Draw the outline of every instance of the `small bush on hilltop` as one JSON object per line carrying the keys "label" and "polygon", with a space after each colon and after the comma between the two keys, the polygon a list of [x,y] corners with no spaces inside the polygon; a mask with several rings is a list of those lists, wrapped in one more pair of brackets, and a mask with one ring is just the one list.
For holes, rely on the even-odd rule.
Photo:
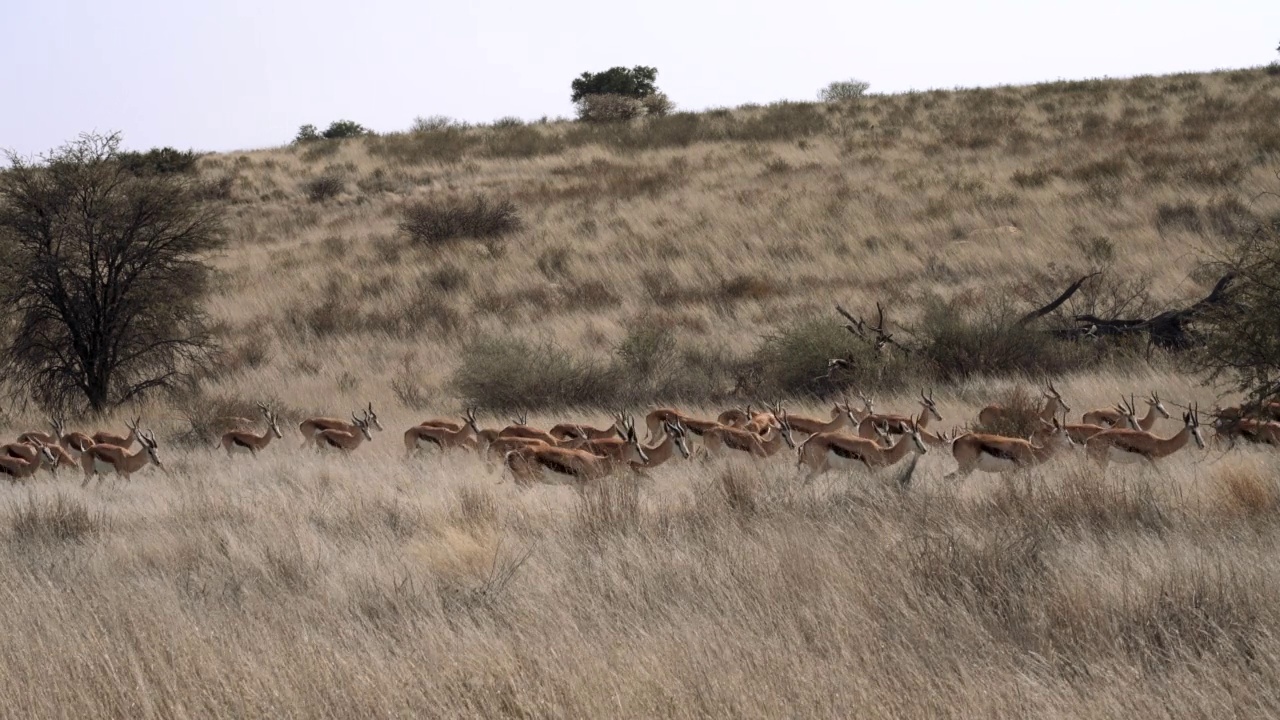
{"label": "small bush on hilltop", "polygon": [[187,174],[195,172],[195,166],[199,156],[194,150],[180,151],[171,147],[151,148],[146,153],[135,151],[120,151],[115,158],[127,171],[136,176],[172,174],[179,173]]}
{"label": "small bush on hilltop", "polygon": [[314,124],[305,124],[300,127],[294,141],[296,143],[303,143],[326,139],[331,140],[358,137],[371,134],[371,131],[356,122],[348,120],[339,120],[331,123],[325,131],[319,132]]}
{"label": "small bush on hilltop", "polygon": [[822,102],[834,103],[858,99],[863,97],[869,88],[869,83],[855,79],[833,82],[818,92],[819,98]]}
{"label": "small bush on hilltop", "polygon": [[523,225],[517,206],[509,199],[493,201],[483,195],[477,194],[467,198],[442,198],[415,202],[405,207],[399,227],[416,245],[431,245],[462,238],[488,239],[501,237],[519,230]]}

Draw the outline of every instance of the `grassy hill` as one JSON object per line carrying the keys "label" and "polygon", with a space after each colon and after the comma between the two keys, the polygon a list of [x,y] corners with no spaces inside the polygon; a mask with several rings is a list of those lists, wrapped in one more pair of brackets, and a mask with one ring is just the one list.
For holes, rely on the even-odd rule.
{"label": "grassy hill", "polygon": [[[1149,361],[1141,349],[1041,341],[1023,346],[981,332],[1050,299],[1082,273],[1100,271],[1067,309],[1137,315],[1203,296],[1218,274],[1207,265],[1233,222],[1273,212],[1280,152],[1280,78],[1260,70],[876,96],[843,106],[788,104],[676,115],[625,126],[499,123],[206,156],[198,171],[229,204],[233,233],[210,309],[227,350],[197,397],[139,407],[159,439],[164,466],[80,489],[77,471],[0,489],[0,584],[5,590],[0,698],[17,716],[134,717],[1175,717],[1280,714],[1279,463],[1272,449],[1186,450],[1148,466],[1097,468],[1076,449],[1020,476],[946,480],[956,464],[945,447],[920,456],[913,473],[833,474],[803,485],[788,451],[767,461],[669,462],[643,481],[622,477],[583,494],[545,485],[522,490],[470,455],[404,459],[401,432],[426,417],[459,413],[464,400],[484,400],[481,425],[505,424],[509,408],[532,405],[531,422],[603,421],[614,403],[641,415],[652,400],[674,397],[700,411],[787,391],[792,412],[827,413],[809,394],[832,353],[852,353],[857,382],[883,412],[914,412],[920,383],[935,383],[944,429],[973,422],[978,409],[1008,389],[1052,378],[1076,417],[1128,394],[1157,390],[1175,416],[1153,428],[1163,438],[1179,431],[1181,404],[1211,405],[1219,394],[1157,352]],[[385,428],[347,458],[302,450],[295,422],[313,412],[341,416],[372,401]],[[406,211],[424,216],[482,198],[481,226],[514,207],[521,228],[500,237],[436,240],[399,231]],[[213,450],[219,416],[255,414],[260,399],[283,410],[282,435],[254,459]],[[842,328],[834,304],[868,316],[881,302],[898,334],[925,349],[877,356]],[[43,422],[33,410],[13,411],[10,436]]]}

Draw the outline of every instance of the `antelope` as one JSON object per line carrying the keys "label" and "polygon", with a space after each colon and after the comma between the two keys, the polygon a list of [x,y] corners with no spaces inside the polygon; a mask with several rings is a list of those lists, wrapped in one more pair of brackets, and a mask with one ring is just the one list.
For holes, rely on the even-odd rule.
{"label": "antelope", "polygon": [[[749,421],[751,416],[749,405],[745,410],[741,408],[731,408],[724,411],[719,414],[716,419],[716,423],[729,427],[742,427]],[[667,424],[664,420],[664,432]]]}
{"label": "antelope", "polygon": [[824,432],[813,435],[801,445],[798,454],[798,467],[808,467],[809,472],[804,479],[806,483],[828,470],[861,467],[870,471],[896,464],[910,452],[922,455],[928,451],[921,436],[919,419],[908,418],[905,431],[892,446],[886,447],[873,440],[841,432]]}
{"label": "antelope", "polygon": [[[1078,424],[1064,423],[1063,426],[1074,444],[1082,446],[1086,443],[1088,439],[1100,432],[1116,427],[1121,428],[1144,429],[1139,427],[1140,421],[1136,419],[1136,413],[1131,397],[1128,401],[1121,397],[1121,403],[1116,406],[1114,410],[1108,410],[1107,413],[1115,413],[1117,421],[1111,425],[1089,424],[1091,423]],[[1042,426],[1051,429],[1051,425],[1041,420]],[[1153,414],[1149,410],[1148,417]]]}
{"label": "antelope", "polygon": [[869,414],[858,423],[858,436],[867,439],[874,439],[877,433],[876,426],[881,425],[885,426],[888,433],[892,435],[898,435],[907,433],[910,425],[915,424],[919,431],[926,431],[931,418],[941,422],[942,418],[938,411],[931,388],[927,397],[922,388],[919,401],[922,411],[917,419],[910,416],[891,414]]}
{"label": "antelope", "polygon": [[[599,439],[585,440],[579,448],[598,455],[616,459],[621,458],[625,453],[631,437],[635,436],[634,419],[623,417],[619,419],[620,428],[615,436]],[[668,423],[664,425],[664,429]]]}
{"label": "antelope", "polygon": [[[1045,403],[1038,416],[1046,422],[1055,418],[1058,412],[1070,412],[1070,408],[1065,403],[1050,381],[1044,393]],[[979,414],[979,422],[988,427],[995,424],[1008,415],[1009,409],[999,404],[992,404],[983,408]]]}
{"label": "antelope", "polygon": [[966,433],[952,440],[952,454],[958,464],[957,470],[946,475],[945,479],[968,477],[975,469],[991,473],[999,473],[1036,466],[1048,460],[1062,447],[1070,446],[1073,442],[1055,416],[1052,421],[1052,430],[1041,445],[1035,445],[1029,440],[979,433]]}
{"label": "antelope", "polygon": [[138,433],[137,438],[143,447],[131,454],[126,448],[105,443],[97,443],[81,454],[80,463],[84,471],[83,487],[87,486],[90,480],[96,475],[102,475],[113,471],[127,480],[131,480],[131,474],[139,470],[150,461],[163,470],[163,465],[158,455],[158,445],[151,430],[144,433]]}
{"label": "antelope", "polygon": [[686,461],[692,456],[686,440],[687,434],[685,428],[680,424],[667,422],[663,424],[664,438],[659,444],[643,448],[648,459],[644,464],[631,463],[632,470],[642,474],[644,469],[651,469],[664,463],[671,458],[677,449]]}
{"label": "antelope", "polygon": [[139,440],[138,426],[140,423],[140,417],[138,417],[131,423],[126,421],[126,425],[130,431],[127,436],[120,436],[107,431],[100,431],[93,434],[91,439],[94,441],[95,445],[100,444],[110,445],[128,450],[132,448],[134,442]]}
{"label": "antelope", "polygon": [[[299,430],[304,438],[303,447],[314,440],[321,432],[328,430],[339,431],[354,435],[357,431],[357,426],[336,418],[320,417],[314,417],[305,420],[299,424]],[[370,402],[363,412],[365,425],[370,426],[379,431],[384,430],[377,417]],[[371,434],[367,439],[372,440]]]}
{"label": "antelope", "polygon": [[[1082,417],[1082,422],[1088,425],[1101,426],[1105,428],[1112,427],[1118,427],[1121,421],[1126,419],[1123,406],[1114,409],[1108,408],[1096,409],[1085,413]],[[1162,418],[1167,419],[1171,418],[1170,414],[1164,407],[1157,393],[1153,391],[1150,396],[1145,400],[1148,405],[1148,411],[1144,417],[1136,421],[1134,428],[1143,431],[1150,431],[1157,419],[1157,415]],[[1133,407],[1133,400],[1131,395],[1130,400],[1130,406]]]}
{"label": "antelope", "polygon": [[52,474],[56,474],[59,467],[74,462],[63,448],[57,445],[39,443],[38,440],[33,439],[29,442],[5,444],[0,450],[4,451],[2,457],[22,460],[26,462],[44,466]]}
{"label": "antelope", "polygon": [[575,437],[579,437],[589,440],[599,440],[614,437],[622,428],[621,422],[622,412],[614,412],[614,424],[606,428],[600,429],[585,425],[573,423],[561,423],[553,426],[548,433],[558,440],[565,440]]}
{"label": "antelope", "polygon": [[220,441],[220,445],[230,458],[235,452],[247,452],[254,457],[269,445],[273,438],[282,439],[283,437],[278,425],[278,417],[264,403],[258,403],[258,407],[263,414],[267,427],[260,436],[244,430],[232,430],[223,434]]}
{"label": "antelope", "polygon": [[1146,461],[1151,467],[1155,467],[1155,460],[1172,454],[1183,448],[1193,438],[1200,449],[1206,447],[1199,426],[1198,409],[1194,407],[1183,415],[1183,428],[1170,438],[1160,438],[1149,432],[1139,430],[1113,428],[1095,435],[1086,442],[1086,453],[1104,468],[1112,460],[1121,463],[1133,463]]}
{"label": "antelope", "polygon": [[850,423],[855,425],[873,415],[869,401],[863,396],[864,411],[854,411],[846,396],[844,403],[835,403],[831,409],[829,422],[819,419],[792,415],[788,416],[794,432],[812,435],[823,432],[832,432],[840,430]]}
{"label": "antelope", "polygon": [[89,435],[77,431],[65,432],[64,419],[59,418],[53,421],[57,444],[77,458],[89,447],[96,443]]}
{"label": "antelope", "polygon": [[619,456],[602,457],[586,451],[533,444],[512,450],[505,455],[504,464],[510,470],[518,484],[527,485],[534,481],[552,484],[573,484],[581,491],[588,482],[603,478],[627,463],[645,464],[650,460],[638,440],[633,426],[628,429],[624,449]]}
{"label": "antelope", "polygon": [[36,452],[30,460],[9,455],[0,457],[0,474],[8,475],[12,483],[29,478],[43,465],[47,465],[51,468],[56,467],[57,459],[51,448],[57,445],[48,445],[35,438],[32,447]]}
{"label": "antelope", "polygon": [[51,419],[49,422],[54,431],[52,434],[40,431],[28,431],[18,436],[17,443],[30,443],[35,440],[47,445],[57,445],[59,432],[57,419]]}
{"label": "antelope", "polygon": [[415,450],[426,448],[436,448],[442,451],[448,449],[461,447],[470,448],[476,446],[476,438],[480,431],[476,423],[474,409],[467,408],[461,429],[452,430],[444,426],[426,426],[420,425],[409,428],[404,435],[406,457],[412,456]]}
{"label": "antelope", "polygon": [[350,452],[359,447],[364,440],[373,441],[370,429],[371,421],[367,419],[369,416],[366,410],[365,419],[358,418],[353,411],[351,416],[353,423],[350,430],[336,429],[338,428],[320,430],[312,437],[316,447],[322,449],[326,447]]}
{"label": "antelope", "polygon": [[1216,427],[1218,434],[1228,438],[1233,442],[1237,436],[1250,442],[1268,444],[1275,446],[1280,445],[1280,422],[1249,419],[1238,419],[1229,424]]}
{"label": "antelope", "polygon": [[791,426],[785,410],[779,410],[779,414],[773,418],[777,425],[768,425],[762,435],[745,429],[729,428],[722,426],[706,432],[703,437],[705,446],[710,455],[720,456],[725,448],[749,453],[755,458],[767,458],[777,453],[784,444],[793,451],[796,447],[792,434]]}
{"label": "antelope", "polygon": [[527,413],[520,413],[511,424],[499,431],[498,437],[521,437],[541,440],[551,446],[557,446],[561,440],[549,432],[527,425]]}

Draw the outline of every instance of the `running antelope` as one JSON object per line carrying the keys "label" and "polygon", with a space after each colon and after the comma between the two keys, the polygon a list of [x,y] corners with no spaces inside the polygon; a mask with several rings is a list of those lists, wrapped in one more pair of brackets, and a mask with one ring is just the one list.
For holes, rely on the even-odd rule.
{"label": "running antelope", "polygon": [[163,465],[158,455],[158,445],[151,430],[144,433],[138,433],[137,438],[143,447],[131,454],[126,448],[105,443],[99,443],[87,449],[80,457],[80,464],[84,471],[83,488],[96,475],[100,476],[112,472],[123,476],[127,480],[131,480],[131,474],[139,470],[150,461],[163,470]]}
{"label": "running antelope", "polygon": [[128,450],[132,448],[133,444],[140,439],[138,428],[140,421],[140,417],[136,417],[132,423],[126,421],[126,425],[130,431],[127,436],[122,436],[106,431],[100,431],[93,434],[92,439],[96,445],[101,444],[110,445]]}
{"label": "running antelope", "polygon": [[52,419],[49,421],[53,430],[52,434],[41,431],[31,431],[25,432],[18,436],[17,443],[30,443],[35,440],[47,445],[57,445],[59,432],[57,419]]}
{"label": "running antelope", "polygon": [[1183,428],[1170,438],[1160,438],[1149,432],[1131,429],[1114,428],[1094,435],[1086,444],[1087,454],[1104,468],[1112,460],[1121,463],[1145,462],[1155,468],[1155,460],[1171,455],[1186,446],[1191,439],[1195,440],[1197,446],[1203,450],[1205,444],[1200,430],[1198,408],[1194,407],[1183,415]]}
{"label": "running antelope", "polygon": [[724,448],[749,453],[756,458],[767,458],[777,453],[784,444],[791,450],[796,448],[788,416],[785,410],[780,410],[774,418],[775,424],[768,425],[762,433],[752,432],[746,429],[729,428],[721,426],[703,433],[704,447],[710,456],[722,456]]}
{"label": "running antelope", "polygon": [[480,431],[472,408],[468,408],[460,429],[453,430],[443,426],[426,426],[420,425],[409,428],[404,435],[404,441],[407,458],[417,450],[428,448],[434,448],[442,451],[454,448],[465,448],[470,449],[476,446],[476,438]]}
{"label": "running antelope", "polygon": [[321,430],[313,436],[313,441],[318,449],[330,448],[350,452],[358,448],[364,440],[373,441],[370,429],[371,422],[367,419],[369,415],[365,412],[365,419],[358,418],[353,411],[351,416],[353,423],[350,430],[346,430],[334,428]]}
{"label": "running antelope", "polygon": [[[353,435],[357,434],[357,426],[340,419],[325,417],[307,418],[299,424],[299,431],[304,436],[304,441],[301,447],[305,447],[309,443],[314,442],[316,437],[323,431],[332,430],[343,432]],[[379,431],[384,430],[370,402],[363,412],[365,427],[369,426]],[[371,434],[367,439],[372,440]]]}
{"label": "running antelope", "polygon": [[931,388],[927,397],[922,388],[918,402],[922,409],[920,415],[915,418],[908,415],[886,414],[869,414],[858,423],[858,436],[867,439],[874,439],[877,434],[876,425],[884,426],[890,435],[901,435],[907,433],[910,426],[914,424],[917,430],[922,432],[927,430],[931,419],[941,422],[942,418],[937,408]]}
{"label": "running antelope", "polygon": [[58,418],[53,421],[57,444],[67,451],[76,459],[89,447],[94,445],[95,441],[87,434],[76,431],[66,432],[63,418]]}
{"label": "running antelope", "polygon": [[[1110,425],[1088,424],[1090,423],[1078,424],[1064,423],[1063,427],[1075,445],[1084,446],[1087,440],[1100,432],[1117,427],[1135,429],[1146,429],[1139,427],[1140,422],[1136,417],[1136,412],[1131,398],[1127,401],[1121,397],[1121,403],[1116,406],[1114,410],[1107,412],[1114,412],[1118,417],[1116,422]],[[1052,429],[1051,425],[1041,420],[1042,426],[1047,429]]]}
{"label": "running antelope", "polygon": [[1073,442],[1055,416],[1052,421],[1053,430],[1046,436],[1042,445],[1036,445],[1028,440],[981,433],[967,433],[952,440],[952,454],[958,464],[957,470],[946,475],[945,479],[968,477],[975,469],[990,473],[1001,473],[1035,466],[1043,463],[1053,456],[1060,448],[1070,446]]}
{"label": "running antelope", "polygon": [[801,445],[798,454],[798,465],[810,469],[803,481],[808,482],[819,475],[834,469],[864,468],[870,471],[896,464],[909,453],[924,454],[928,451],[920,433],[920,419],[908,418],[903,432],[892,446],[886,447],[874,440],[841,432],[824,432],[813,435]]}
{"label": "running antelope", "polygon": [[519,437],[537,439],[541,440],[551,446],[556,446],[560,443],[560,439],[548,432],[528,425],[527,420],[527,413],[521,412],[511,424],[500,430],[497,437]]}
{"label": "running antelope", "polygon": [[232,430],[223,434],[220,441],[220,446],[225,449],[229,458],[236,452],[246,452],[255,457],[259,451],[264,450],[274,438],[282,440],[283,436],[278,425],[278,416],[262,403],[257,403],[258,407],[263,414],[267,427],[260,436],[247,431],[241,430]]}
{"label": "running antelope", "polygon": [[488,461],[500,461],[511,451],[526,447],[537,446],[556,447],[566,449],[581,449],[586,440],[578,437],[570,438],[551,444],[536,438],[506,436],[508,437],[496,437],[483,447],[483,453]]}
{"label": "running antelope", "polygon": [[655,445],[644,448],[644,452],[648,456],[648,460],[642,464],[631,462],[631,469],[644,476],[643,470],[655,468],[669,460],[677,449],[686,461],[692,456],[686,440],[687,434],[685,429],[681,424],[668,422],[663,425],[664,433],[663,441]]}
{"label": "running antelope", "polygon": [[1264,421],[1246,418],[1234,420],[1227,424],[1215,425],[1217,435],[1228,438],[1233,443],[1237,436],[1249,442],[1280,446],[1280,422],[1272,421]]}
{"label": "running antelope", "polygon": [[[1103,426],[1104,428],[1117,427],[1126,419],[1125,408],[1118,405],[1116,408],[1103,408],[1090,411],[1082,415],[1082,422],[1088,425]],[[1135,428],[1142,431],[1150,431],[1158,418],[1170,419],[1171,415],[1164,407],[1157,393],[1153,391],[1145,401],[1148,406],[1147,414],[1142,418],[1137,420]],[[1129,408],[1134,408],[1133,398],[1131,395]]]}
{"label": "running antelope", "polygon": [[[1070,412],[1070,408],[1065,403],[1050,381],[1044,393],[1045,403],[1039,414],[1040,418],[1046,422],[1054,419],[1059,412]],[[1002,420],[1008,417],[1010,410],[999,404],[992,404],[983,408],[979,414],[979,422],[985,426],[991,426],[997,424]]]}
{"label": "running antelope", "polygon": [[[660,408],[652,411],[645,418],[647,430],[646,443],[656,442],[663,432],[663,422],[681,423],[692,436],[699,438],[704,438],[705,434],[709,431],[724,427],[720,422],[698,419],[673,408]],[[747,416],[751,415],[748,411]]]}
{"label": "running antelope", "polygon": [[582,424],[570,423],[561,423],[553,426],[548,433],[559,440],[564,440],[576,437],[580,437],[589,440],[597,440],[611,438],[622,430],[621,419],[624,415],[620,412],[614,412],[614,424],[606,428],[601,429]]}
{"label": "running antelope", "polygon": [[[730,408],[720,413],[716,418],[716,422],[727,427],[743,427],[750,419],[751,415],[750,406],[745,409],[741,408]],[[665,421],[664,423],[664,432],[665,430]]]}
{"label": "running antelope", "polygon": [[646,464],[649,458],[640,444],[633,426],[628,431],[624,449],[620,457],[602,457],[586,451],[540,445],[530,445],[510,451],[505,457],[504,464],[510,470],[518,484],[527,485],[535,481],[550,484],[573,484],[581,491],[587,483],[603,478],[628,463]]}
{"label": "running antelope", "polygon": [[48,445],[35,438],[32,447],[36,452],[30,460],[10,455],[0,457],[0,474],[7,475],[12,483],[29,478],[43,465],[47,465],[51,468],[56,467],[57,459],[51,449],[55,445]]}
{"label": "running antelope", "polygon": [[581,444],[580,449],[599,455],[609,457],[618,460],[626,454],[628,444],[635,433],[634,419],[625,416],[618,419],[620,428],[616,432],[615,436],[606,438],[586,440]]}
{"label": "running antelope", "polygon": [[[6,456],[32,462],[40,461],[44,453],[37,444],[40,441],[34,440],[23,443],[10,443],[0,448],[0,457]],[[58,445],[41,443],[53,458],[52,462],[43,463],[45,468],[52,474],[56,475],[59,468],[76,464],[76,460],[63,448]]]}
{"label": "running antelope", "polygon": [[843,403],[836,402],[831,409],[829,422],[814,418],[790,415],[789,418],[793,431],[808,435],[841,430],[848,424],[856,425],[868,418],[873,416],[869,401],[863,396],[864,411],[854,411],[846,396]]}

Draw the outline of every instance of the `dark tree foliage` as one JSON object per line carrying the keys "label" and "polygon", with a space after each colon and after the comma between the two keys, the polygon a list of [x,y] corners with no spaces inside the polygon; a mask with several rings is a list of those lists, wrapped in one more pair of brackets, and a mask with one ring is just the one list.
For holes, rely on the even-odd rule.
{"label": "dark tree foliage", "polygon": [[198,155],[194,150],[180,151],[171,147],[153,148],[145,152],[129,151],[122,151],[117,154],[117,159],[131,172],[136,175],[183,173],[194,173]]}
{"label": "dark tree foliage", "polygon": [[1209,309],[1200,318],[1205,341],[1198,360],[1211,379],[1229,380],[1251,400],[1259,403],[1280,397],[1280,214],[1268,220],[1257,221],[1231,239],[1225,263],[1234,277],[1225,301]]}
{"label": "dark tree foliage", "polygon": [[314,124],[305,124],[300,127],[294,141],[296,143],[303,143],[325,139],[341,139],[358,137],[370,134],[369,130],[357,122],[349,120],[338,120],[333,122],[321,133]]}
{"label": "dark tree foliage", "polygon": [[657,92],[656,82],[657,68],[642,66],[636,66],[630,69],[617,66],[600,73],[585,72],[578,78],[572,81],[571,88],[572,92],[571,101],[577,104],[584,96],[593,95],[612,94],[635,98],[644,98]]}
{"label": "dark tree foliage", "polygon": [[0,294],[6,328],[0,372],[15,390],[28,392],[38,402],[54,410],[86,405],[96,413],[134,399],[152,390],[173,388],[185,382],[212,344],[201,307],[211,273],[202,256],[222,243],[223,206],[200,201],[195,181],[180,173],[135,175],[119,157],[120,135],[86,134],[35,162],[9,154],[11,169],[0,175]]}

